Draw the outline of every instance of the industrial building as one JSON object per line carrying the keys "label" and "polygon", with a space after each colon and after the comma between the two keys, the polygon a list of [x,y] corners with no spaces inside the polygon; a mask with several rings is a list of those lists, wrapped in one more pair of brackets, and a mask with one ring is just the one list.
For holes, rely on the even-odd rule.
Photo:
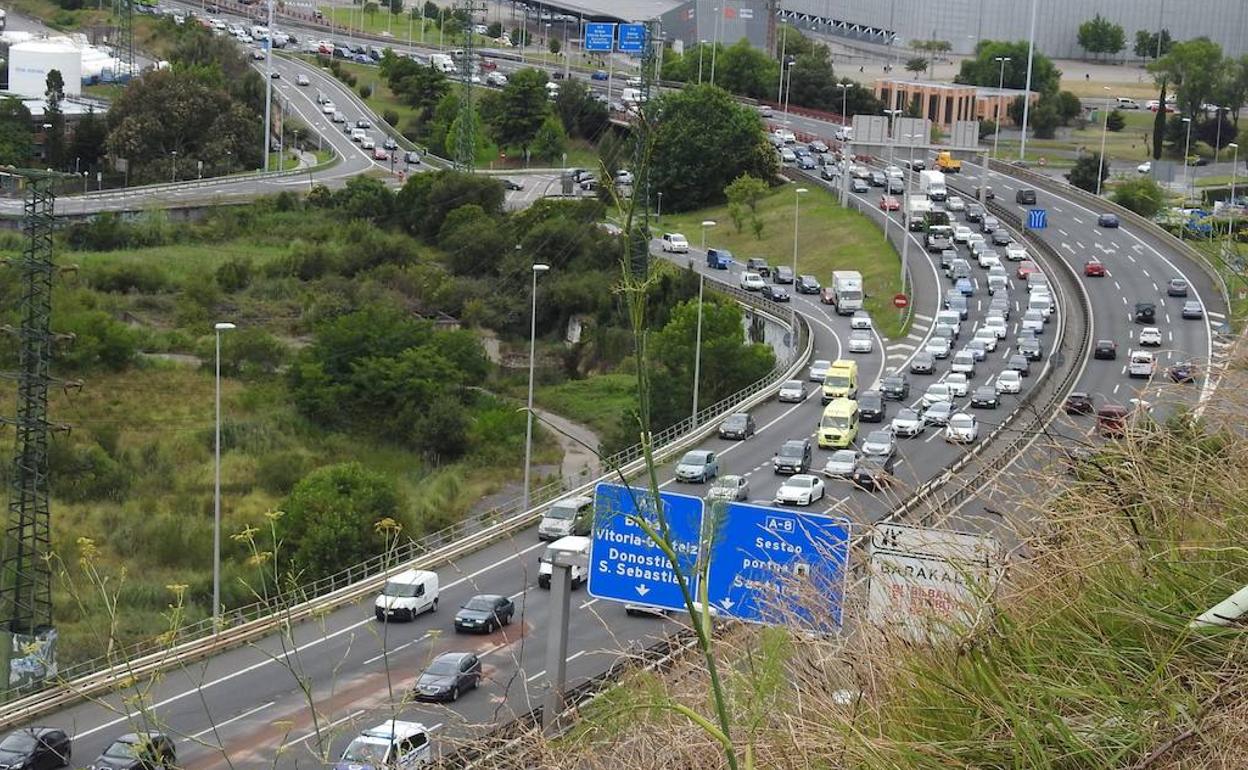
{"label": "industrial building", "polygon": [[[917,117],[928,120],[947,129],[958,121],[990,121],[1000,123],[1014,99],[1027,92],[1020,89],[1001,89],[932,81],[919,81],[899,79],[880,79],[875,82],[873,88],[876,98],[891,109],[909,110]],[[1029,100],[1034,104],[1040,95],[1033,91]]]}
{"label": "industrial building", "polygon": [[73,97],[81,95],[83,83],[113,80],[119,70],[120,62],[106,49],[91,45],[84,36],[34,37],[28,33],[6,32],[0,35],[0,46],[7,46],[4,56],[7,62],[8,84],[6,92],[23,97],[43,97],[46,90],[46,77],[52,69],[60,71],[64,84],[65,95]]}

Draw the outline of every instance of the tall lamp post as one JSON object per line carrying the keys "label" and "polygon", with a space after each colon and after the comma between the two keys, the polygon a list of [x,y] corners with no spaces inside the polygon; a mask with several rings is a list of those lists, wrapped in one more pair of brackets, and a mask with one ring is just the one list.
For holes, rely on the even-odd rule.
{"label": "tall lamp post", "polygon": [[662,225],[661,224],[662,206],[663,192],[658,190],[657,195],[658,201],[656,217],[656,224]]}
{"label": "tall lamp post", "polygon": [[902,197],[903,215],[901,219],[903,231],[902,236],[901,284],[903,292],[907,290],[908,266],[908,254],[910,239],[910,224],[909,219],[911,215],[907,203],[910,196],[909,184],[918,177],[913,170],[914,149],[915,141],[925,138],[921,134],[906,134],[905,138],[910,146],[910,173],[907,179],[907,193]]}
{"label": "tall lamp post", "polygon": [[215,371],[215,418],[214,441],[214,518],[213,541],[213,595],[212,614],[214,631],[219,631],[221,627],[220,576],[220,548],[221,518],[220,506],[221,470],[221,342],[222,332],[236,329],[236,324],[228,322],[219,322],[214,325],[216,344]]}
{"label": "tall lamp post", "polygon": [[708,41],[700,39],[698,48],[699,54],[698,84],[701,85],[703,77],[703,55],[704,49]]}
{"label": "tall lamp post", "polygon": [[808,192],[807,188],[799,187],[795,189],[794,227],[793,270],[794,282],[798,273],[799,233],[799,218],[800,200],[802,195]]}
{"label": "tall lamp post", "polygon": [[704,253],[706,250],[706,233],[707,229],[716,225],[716,222],[712,220],[705,220],[701,222],[701,248]]}
{"label": "tall lamp post", "polygon": [[998,101],[996,113],[996,130],[994,131],[993,154],[993,158],[996,159],[998,155],[998,141],[1000,133],[1002,121],[1002,113],[1004,70],[1005,64],[1013,59],[1010,57],[994,57],[994,61],[1000,63],[998,95]]}
{"label": "tall lamp post", "polygon": [[1021,129],[1019,160],[1025,160],[1028,121],[1030,109],[1030,90],[1032,81],[1035,41],[1036,20],[1038,5],[1038,0],[1032,0],[1029,30],[1027,64],[1024,92],[1023,117]]}
{"label": "tall lamp post", "polygon": [[795,59],[791,59],[783,63],[782,76],[783,81],[786,71],[788,74],[788,82],[785,88],[784,97],[784,123],[787,129],[789,125],[789,104],[791,88],[791,80],[792,70],[795,63]]}
{"label": "tall lamp post", "polygon": [[700,359],[702,330],[703,308],[704,274],[699,273],[698,309],[695,342],[695,366],[693,378],[691,421],[695,428],[697,424],[700,377]]}
{"label": "tall lamp post", "polygon": [[1107,130],[1107,124],[1110,107],[1110,98],[1109,93],[1111,89],[1107,86],[1103,86],[1106,92],[1103,121],[1103,127],[1100,151],[1098,158],[1098,176],[1096,190],[1096,195],[1100,197],[1102,189],[1102,183],[1104,172],[1104,158]]}
{"label": "tall lamp post", "polygon": [[847,105],[847,93],[852,84],[847,82],[843,82],[836,84],[842,93],[842,126],[848,126]]}
{"label": "tall lamp post", "polygon": [[[1186,132],[1185,147],[1183,162],[1184,171],[1183,180],[1184,199],[1185,201],[1190,197],[1189,190],[1189,166],[1190,138],[1192,119],[1189,117],[1185,117],[1181,120],[1187,124]],[[1165,109],[1164,104],[1159,109]]]}
{"label": "tall lamp post", "polygon": [[1230,202],[1232,210],[1228,215],[1228,239],[1232,236],[1233,232],[1235,216],[1233,212],[1236,205],[1236,195],[1238,152],[1239,144],[1232,142],[1226,146],[1234,150],[1233,159],[1230,193]]}
{"label": "tall lamp post", "polygon": [[527,402],[524,477],[523,510],[528,510],[530,506],[530,479],[533,400],[535,365],[535,357],[537,278],[541,274],[549,271],[549,265],[537,263],[532,265],[531,304],[531,325],[529,371]]}
{"label": "tall lamp post", "polygon": [[895,153],[895,147],[897,138],[894,134],[894,129],[893,125],[895,118],[903,113],[903,110],[897,109],[886,109],[882,111],[889,117],[888,125],[889,143],[889,156],[890,164],[892,164]]}

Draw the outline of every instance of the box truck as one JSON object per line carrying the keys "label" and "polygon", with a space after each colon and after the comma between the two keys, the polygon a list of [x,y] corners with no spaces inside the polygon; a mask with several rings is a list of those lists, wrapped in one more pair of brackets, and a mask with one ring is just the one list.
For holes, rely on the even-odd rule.
{"label": "box truck", "polygon": [[919,173],[919,186],[920,192],[924,193],[931,201],[944,201],[947,197],[947,191],[944,174],[936,170],[924,170]]}
{"label": "box truck", "polygon": [[859,271],[839,270],[832,273],[833,304],[838,314],[843,315],[849,315],[863,308],[864,289],[862,276]]}

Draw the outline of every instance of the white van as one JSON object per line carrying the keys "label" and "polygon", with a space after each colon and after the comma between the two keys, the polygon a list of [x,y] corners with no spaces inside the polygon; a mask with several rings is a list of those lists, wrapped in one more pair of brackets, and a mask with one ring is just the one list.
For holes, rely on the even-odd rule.
{"label": "white van", "polygon": [[576,552],[582,556],[581,564],[574,566],[571,571],[571,584],[573,589],[586,582],[588,574],[588,560],[592,541],[589,537],[570,535],[559,539],[551,543],[539,559],[539,568],[538,583],[541,588],[549,589],[551,585],[552,568],[551,561],[553,551],[571,551]]}
{"label": "white van", "polygon": [[571,535],[589,535],[592,529],[594,505],[592,498],[581,496],[575,496],[556,501],[544,514],[538,529],[538,535],[540,540],[555,540]]}
{"label": "white van", "polygon": [[548,98],[552,100],[557,98],[560,91],[560,85],[556,82],[552,81],[546,83],[545,87],[548,95]]}
{"label": "white van", "polygon": [[335,767],[363,767],[368,766],[406,770],[423,766],[432,762],[431,743],[428,729],[423,723],[391,720],[372,728],[364,730],[344,751],[339,762]]}
{"label": "white van", "polygon": [[1039,310],[1047,323],[1054,308],[1053,300],[1050,294],[1046,291],[1036,291],[1029,295],[1026,310]]}
{"label": "white van", "polygon": [[436,573],[424,570],[409,569],[393,576],[387,580],[380,595],[375,599],[375,615],[378,620],[384,621],[402,618],[409,621],[427,611],[436,611],[439,593],[439,580]]}
{"label": "white van", "polygon": [[445,54],[431,54],[429,58],[430,66],[435,69],[444,73],[450,73],[454,72],[458,69],[451,57]]}
{"label": "white van", "polygon": [[1116,106],[1120,109],[1129,109],[1131,110],[1140,109],[1139,104],[1134,99],[1126,97],[1116,97]]}
{"label": "white van", "polygon": [[1047,277],[1043,273],[1037,272],[1031,272],[1027,278],[1027,291],[1030,293],[1037,290],[1048,291],[1049,287],[1049,283]]}
{"label": "white van", "polygon": [[269,32],[268,27],[257,25],[251,27],[250,34],[254,40],[267,40],[269,37]]}

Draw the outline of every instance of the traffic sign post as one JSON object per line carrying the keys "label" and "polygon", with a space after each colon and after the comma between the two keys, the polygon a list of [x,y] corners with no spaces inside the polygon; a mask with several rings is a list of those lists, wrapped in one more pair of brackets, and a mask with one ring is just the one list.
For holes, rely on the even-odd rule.
{"label": "traffic sign post", "polygon": [[1047,226],[1047,210],[1043,209],[1029,209],[1027,219],[1027,228],[1033,230],[1045,229]]}
{"label": "traffic sign post", "polygon": [[620,24],[619,28],[617,48],[619,52],[641,54],[644,50],[646,34],[644,24]]}
{"label": "traffic sign post", "polygon": [[[589,564],[588,593],[596,598],[635,603],[683,612],[686,607],[676,574],[667,556],[653,541],[636,520],[639,516],[657,531],[661,528],[654,501],[646,490],[606,483],[597,485],[595,501],[595,520]],[[677,562],[686,579],[690,593],[696,596],[696,568],[704,509],[703,499],[681,494],[662,492],[660,498],[672,548],[677,554]]]}
{"label": "traffic sign post", "polygon": [[[842,621],[843,600],[849,551],[850,523],[846,518],[733,502],[726,507],[723,525],[718,527],[712,547],[707,582],[708,602],[717,614],[749,622],[786,624],[795,620],[819,630],[830,631],[826,620],[831,619],[838,627]],[[815,597],[822,606],[815,607]]]}
{"label": "traffic sign post", "polygon": [[903,293],[899,293],[893,296],[893,305],[899,309],[903,309],[907,307],[909,303],[908,296]]}
{"label": "traffic sign post", "polygon": [[584,50],[588,52],[610,52],[614,44],[616,23],[586,23],[584,30]]}

